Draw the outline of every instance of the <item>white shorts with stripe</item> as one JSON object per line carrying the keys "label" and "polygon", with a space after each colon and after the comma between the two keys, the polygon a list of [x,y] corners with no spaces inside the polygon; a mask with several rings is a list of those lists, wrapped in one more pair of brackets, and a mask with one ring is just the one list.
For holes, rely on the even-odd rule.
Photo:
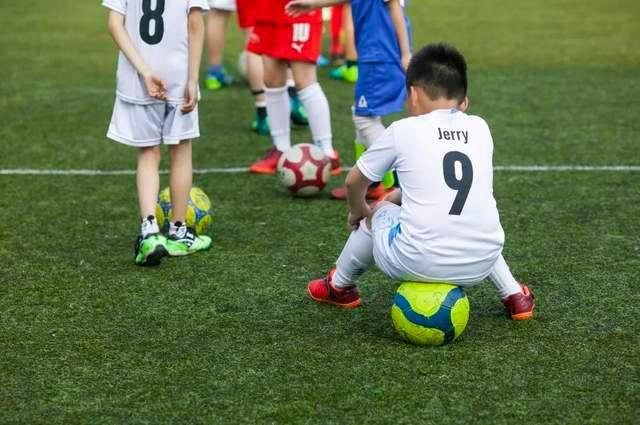
{"label": "white shorts with stripe", "polygon": [[377,266],[382,272],[393,279],[400,281],[431,282],[447,282],[465,287],[473,286],[479,283],[490,273],[495,263],[495,258],[488,258],[487,261],[476,263],[473,267],[466,269],[467,275],[453,279],[448,278],[448,276],[458,276],[459,270],[455,265],[449,266],[442,266],[451,261],[443,256],[427,258],[422,257],[418,263],[402,254],[401,250],[397,249],[395,240],[402,231],[399,220],[401,207],[391,203],[387,203],[374,213],[372,220],[373,250],[374,259]]}
{"label": "white shorts with stripe", "polygon": [[191,140],[200,136],[199,127],[198,108],[191,112],[186,114],[180,110],[180,105],[165,103],[142,105],[126,102],[116,97],[111,123],[108,130],[107,137],[117,142],[136,147],[147,147],[159,145],[163,143],[168,145],[177,144],[184,140]]}

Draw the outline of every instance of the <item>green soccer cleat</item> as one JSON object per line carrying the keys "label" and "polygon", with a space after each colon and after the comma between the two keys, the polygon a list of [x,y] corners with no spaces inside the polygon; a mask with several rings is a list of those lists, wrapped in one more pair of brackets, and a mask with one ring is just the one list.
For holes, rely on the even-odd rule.
{"label": "green soccer cleat", "polygon": [[357,65],[348,66],[344,64],[340,66],[331,70],[329,74],[330,78],[337,80],[342,80],[354,84],[358,81],[359,71]]}
{"label": "green soccer cleat", "polygon": [[263,117],[256,115],[255,119],[252,123],[252,130],[256,132],[257,134],[265,136],[270,136],[270,128],[267,116]]}
{"label": "green soccer cleat", "polygon": [[308,126],[308,117],[306,112],[302,104],[297,96],[295,97],[290,97],[291,109],[291,119],[294,124],[304,126]]}
{"label": "green soccer cleat", "polygon": [[225,73],[224,69],[221,68],[215,71],[208,71],[205,78],[204,83],[205,87],[209,90],[214,91],[218,91],[229,85],[233,84],[233,77]]}
{"label": "green soccer cleat", "polygon": [[184,225],[178,227],[178,229],[175,235],[170,235],[167,239],[167,243],[166,245],[169,257],[184,256],[207,250],[212,246],[212,241],[211,237],[203,235],[201,236],[197,236],[192,228],[188,228]]}
{"label": "green soccer cleat", "polygon": [[145,237],[139,236],[135,245],[135,264],[142,266],[156,266],[160,264],[163,257],[167,255],[167,247],[166,245],[167,241],[165,237],[157,233],[153,234],[150,234]]}
{"label": "green soccer cleat", "polygon": [[223,82],[222,82],[217,78],[214,76],[208,76],[205,80],[205,86],[208,90],[215,91],[221,90],[224,86]]}

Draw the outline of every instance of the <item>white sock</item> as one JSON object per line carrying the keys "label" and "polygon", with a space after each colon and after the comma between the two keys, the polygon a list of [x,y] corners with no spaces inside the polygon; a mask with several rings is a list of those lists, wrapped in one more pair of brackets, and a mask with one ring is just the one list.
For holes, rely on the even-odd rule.
{"label": "white sock", "polygon": [[287,86],[277,88],[265,88],[265,95],[267,111],[273,142],[277,149],[283,152],[287,151],[291,146],[290,135],[291,127],[290,118],[291,108],[287,90]]}
{"label": "white sock", "polygon": [[297,92],[298,96],[307,113],[309,125],[314,143],[322,149],[327,156],[332,157],[334,154],[332,142],[332,135],[331,118],[329,104],[320,84],[315,83]]}
{"label": "white sock", "polygon": [[357,140],[368,149],[384,132],[385,130],[381,117],[377,117],[359,116],[354,113],[353,116],[353,121],[356,128]]}
{"label": "white sock", "polygon": [[365,220],[362,220],[358,229],[352,232],[337,261],[336,271],[333,277],[333,282],[336,287],[341,288],[352,286],[356,284],[356,282],[374,262],[373,253],[373,236],[371,232],[367,227]]}
{"label": "white sock", "polygon": [[178,235],[179,237],[183,237],[185,232],[186,232],[186,226],[184,223],[180,222],[170,222],[169,231],[169,235],[172,236]]}
{"label": "white sock", "polygon": [[511,273],[509,268],[501,254],[489,276],[491,281],[493,282],[499,297],[504,300],[509,296],[513,294],[522,292],[521,286],[520,286]]}
{"label": "white sock", "polygon": [[159,233],[160,231],[159,226],[155,217],[153,216],[149,216],[146,218],[142,219],[141,226],[141,234],[143,238],[144,238],[150,234]]}

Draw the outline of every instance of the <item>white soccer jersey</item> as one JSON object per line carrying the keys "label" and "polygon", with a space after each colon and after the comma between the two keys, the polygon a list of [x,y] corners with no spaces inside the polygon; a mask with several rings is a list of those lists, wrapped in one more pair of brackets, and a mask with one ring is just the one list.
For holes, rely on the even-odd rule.
{"label": "white soccer jersey", "polygon": [[[192,8],[209,9],[207,0],[103,0],[102,5],[125,16],[125,28],[133,44],[153,72],[167,82],[167,100],[172,103],[183,103],[189,73],[189,48],[188,15]],[[120,51],[117,74],[117,96],[124,101],[139,104],[150,104],[163,102],[149,96],[143,80],[124,54]]]}
{"label": "white soccer jersey", "polygon": [[503,248],[504,234],[493,194],[493,143],[489,127],[483,119],[453,109],[436,111],[425,115],[401,120],[391,125],[358,161],[357,166],[367,178],[373,181],[380,181],[387,170],[396,169],[402,191],[402,201],[398,228],[389,233],[388,243],[395,261],[411,275],[457,282],[472,282],[482,279],[488,274]]}

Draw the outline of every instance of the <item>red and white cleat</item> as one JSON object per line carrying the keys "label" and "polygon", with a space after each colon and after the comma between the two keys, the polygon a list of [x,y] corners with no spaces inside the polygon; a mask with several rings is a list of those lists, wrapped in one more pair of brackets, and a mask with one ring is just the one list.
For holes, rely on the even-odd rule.
{"label": "red and white cleat", "polygon": [[347,309],[353,309],[361,306],[361,298],[355,285],[348,288],[338,288],[333,285],[332,280],[335,270],[335,268],[329,271],[328,275],[324,278],[313,280],[308,283],[308,293],[311,298],[317,302],[323,302],[332,304]]}
{"label": "red and white cleat", "polygon": [[507,312],[513,320],[529,320],[533,318],[533,312],[535,308],[535,298],[533,294],[526,285],[521,284],[522,292],[510,295],[510,296],[503,300],[503,304],[506,306]]}
{"label": "red and white cleat", "polygon": [[331,175],[334,176],[340,175],[342,172],[341,162],[340,157],[337,151],[333,150],[333,155],[328,158],[330,158],[331,166]]}
{"label": "red and white cleat", "polygon": [[263,157],[252,164],[249,169],[251,173],[262,174],[276,174],[278,162],[283,153],[274,146],[272,147]]}

